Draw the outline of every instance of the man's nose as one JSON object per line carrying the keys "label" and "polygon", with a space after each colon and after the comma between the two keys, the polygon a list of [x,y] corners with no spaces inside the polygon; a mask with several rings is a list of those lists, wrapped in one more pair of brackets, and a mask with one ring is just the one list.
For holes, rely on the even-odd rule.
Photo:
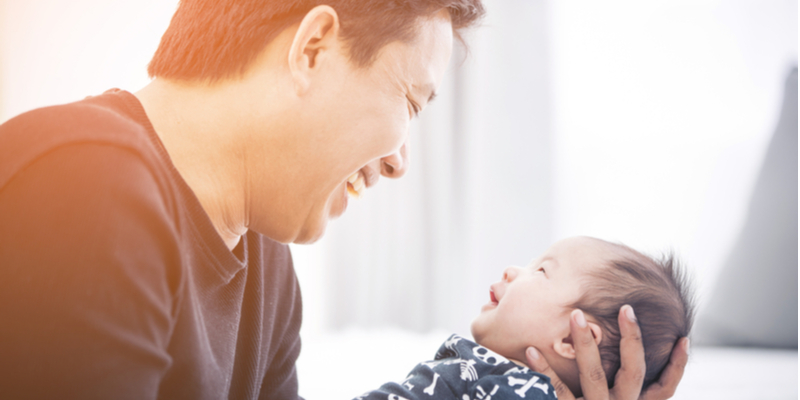
{"label": "man's nose", "polygon": [[386,177],[391,178],[400,178],[406,173],[409,167],[409,145],[407,140],[396,153],[394,153],[381,159],[381,174]]}

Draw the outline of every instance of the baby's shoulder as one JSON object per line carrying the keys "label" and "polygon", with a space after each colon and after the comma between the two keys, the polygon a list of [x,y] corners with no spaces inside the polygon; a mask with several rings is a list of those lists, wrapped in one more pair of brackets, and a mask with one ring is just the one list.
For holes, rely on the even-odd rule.
{"label": "baby's shoulder", "polygon": [[472,360],[477,365],[484,367],[493,367],[507,365],[512,368],[515,364],[503,356],[470,340],[464,338],[456,334],[452,334],[440,347],[435,356],[434,361],[442,361],[450,359]]}
{"label": "baby's shoulder", "polygon": [[507,369],[501,374],[490,374],[483,377],[476,383],[473,398],[480,399],[490,394],[492,399],[500,400],[509,399],[546,400],[553,400],[557,399],[555,390],[550,381],[549,377],[535,372],[526,367],[514,366]]}
{"label": "baby's shoulder", "polygon": [[432,374],[439,376],[449,383],[451,390],[460,387],[464,394],[470,393],[470,398],[480,399],[491,394],[491,399],[504,399],[513,394],[514,399],[555,399],[555,393],[548,377],[537,373],[526,367],[518,365],[501,355],[470,340],[455,334],[449,337],[440,347],[437,352],[434,360],[419,364],[421,368],[429,369]]}

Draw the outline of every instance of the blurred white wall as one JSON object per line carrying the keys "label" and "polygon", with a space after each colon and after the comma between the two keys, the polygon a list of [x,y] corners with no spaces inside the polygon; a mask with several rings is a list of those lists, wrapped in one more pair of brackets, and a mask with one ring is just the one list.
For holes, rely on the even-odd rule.
{"label": "blurred white wall", "polygon": [[177,6],[177,0],[162,1],[150,0],[123,1],[81,0],[0,0],[0,122],[22,112],[42,106],[75,101],[115,87],[136,91],[148,83],[146,66],[158,46],[159,40]]}
{"label": "blurred white wall", "polygon": [[[505,0],[487,2],[489,15],[483,26],[471,36],[469,58],[451,72],[456,77],[441,89],[447,105],[432,105],[413,134],[417,161],[408,177],[373,189],[331,228],[324,246],[295,248],[298,255],[312,254],[314,273],[301,278],[317,295],[306,296],[308,331],[347,326],[396,326],[418,330],[441,328],[468,334],[468,324],[487,297],[488,285],[498,279],[505,265],[526,263],[557,239],[574,235],[590,235],[624,243],[653,254],[674,249],[694,275],[701,307],[741,226],[751,190],[779,112],[784,78],[797,60],[797,5],[795,1],[693,1],[537,2]],[[462,167],[442,176],[454,157],[466,160]],[[440,193],[425,192],[426,178]],[[438,225],[418,220],[433,217],[441,219]],[[434,144],[429,136],[443,137],[444,143]],[[463,184],[459,192],[448,179]],[[450,213],[442,222],[440,211]]]}
{"label": "blurred white wall", "polygon": [[[797,60],[797,2],[784,0],[573,2],[511,0],[489,0],[486,24],[470,36],[471,51],[462,65],[455,60],[439,97],[412,129],[413,167],[407,178],[378,185],[334,224],[322,242],[312,246],[293,246],[305,301],[305,333],[350,325],[373,326],[391,325],[420,330],[440,328],[463,332],[488,295],[488,288],[508,263],[526,263],[559,237],[580,234],[593,235],[653,251],[672,246],[683,256],[700,281],[701,295],[708,292],[742,221],[747,199],[778,114],[783,77]],[[177,1],[0,0],[0,121],[39,106],[72,101],[115,87],[136,91],[147,83],[146,66],[175,8]]]}
{"label": "blurred white wall", "polygon": [[701,297],[708,292],[741,226],[751,190],[769,140],[777,122],[785,77],[797,62],[797,2],[789,0],[751,1],[686,0],[678,1],[551,2],[556,139],[555,154],[556,237],[585,234],[621,241],[636,248],[653,251],[673,247],[695,272]]}

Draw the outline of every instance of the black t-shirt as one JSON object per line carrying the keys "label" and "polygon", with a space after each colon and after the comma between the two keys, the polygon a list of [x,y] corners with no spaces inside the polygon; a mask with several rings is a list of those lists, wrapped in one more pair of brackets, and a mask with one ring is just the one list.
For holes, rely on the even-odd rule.
{"label": "black t-shirt", "polygon": [[0,398],[161,399],[297,399],[295,363],[300,351],[301,296],[288,247],[249,231],[233,253],[226,247],[196,197],[175,169],[137,99],[128,92],[114,90],[79,102],[34,110],[0,125]]}

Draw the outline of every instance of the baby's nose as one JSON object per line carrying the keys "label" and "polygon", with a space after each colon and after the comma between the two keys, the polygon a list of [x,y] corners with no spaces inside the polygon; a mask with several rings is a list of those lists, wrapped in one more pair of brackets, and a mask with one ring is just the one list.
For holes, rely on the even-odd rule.
{"label": "baby's nose", "polygon": [[519,271],[519,267],[515,266],[509,266],[504,270],[503,275],[503,280],[509,282],[513,281],[517,276]]}

